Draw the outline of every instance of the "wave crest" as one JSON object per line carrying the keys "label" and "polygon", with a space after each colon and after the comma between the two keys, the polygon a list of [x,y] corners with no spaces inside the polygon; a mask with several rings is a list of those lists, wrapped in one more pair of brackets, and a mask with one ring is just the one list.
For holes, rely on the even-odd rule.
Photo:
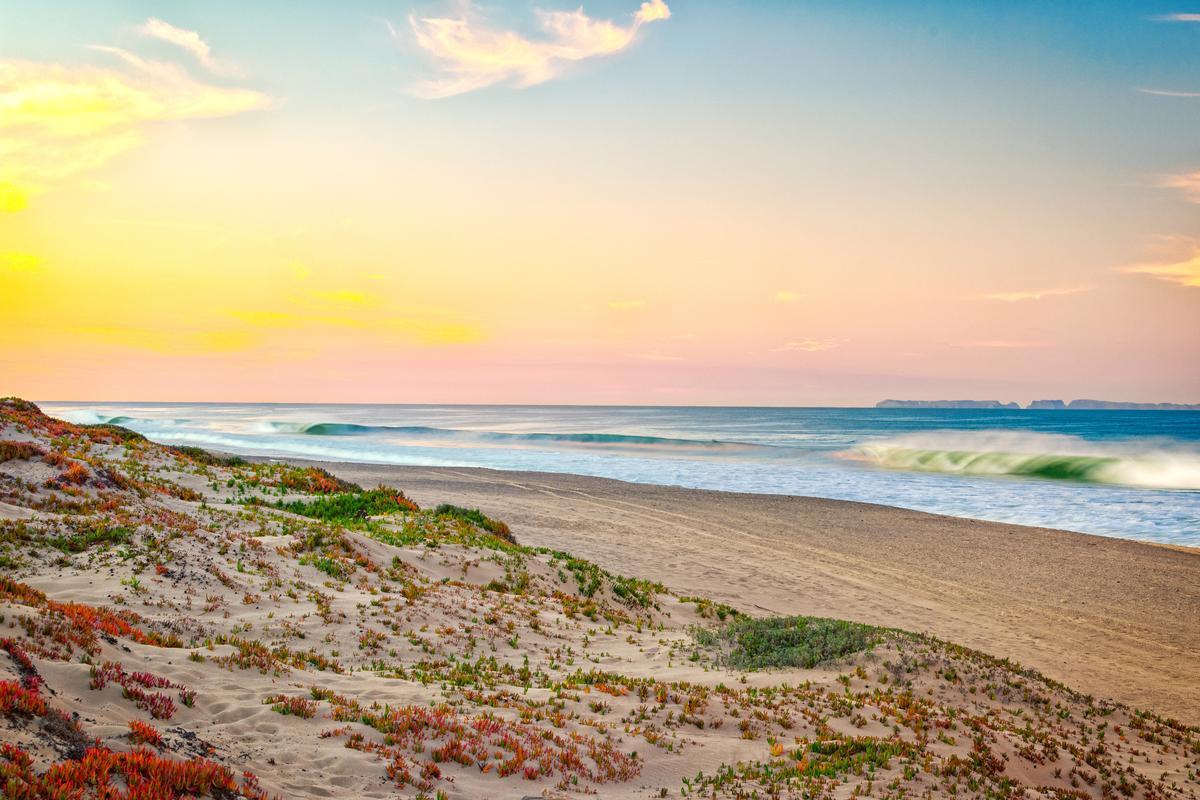
{"label": "wave crest", "polygon": [[[250,435],[305,436],[331,437],[373,435],[408,445],[430,444],[443,447],[469,446],[530,448],[559,446],[577,448],[637,451],[648,455],[677,453],[698,455],[775,454],[790,452],[790,448],[731,441],[674,438],[632,434],[580,432],[513,432],[414,426],[373,425],[339,422],[316,422],[259,420],[242,426]],[[186,428],[192,421],[198,429],[210,429],[210,423],[195,420],[103,415],[93,410],[73,410],[61,413],[64,419],[81,424],[109,423],[144,432],[168,433],[167,429]]]}
{"label": "wave crest", "polygon": [[771,451],[779,449],[774,446],[715,440],[684,439],[631,434],[578,432],[512,432],[441,428],[425,426],[375,426],[347,423],[313,423],[265,422],[265,431],[318,436],[348,436],[376,434],[414,440],[434,440],[438,442],[483,445],[521,446],[558,445],[595,448],[638,449],[654,449],[707,452],[718,451],[725,453],[736,452]]}
{"label": "wave crest", "polygon": [[1174,490],[1200,490],[1200,453],[1167,448],[1151,442],[1091,443],[1074,437],[1038,434],[997,436],[993,435],[967,436],[956,434],[951,436],[907,437],[857,447],[846,455],[889,469],[981,476],[1008,476]]}

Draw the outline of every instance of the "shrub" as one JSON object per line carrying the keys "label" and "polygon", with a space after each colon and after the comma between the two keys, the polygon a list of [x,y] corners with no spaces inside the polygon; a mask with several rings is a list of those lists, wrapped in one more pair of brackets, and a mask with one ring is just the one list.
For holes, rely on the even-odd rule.
{"label": "shrub", "polygon": [[40,716],[46,714],[46,704],[36,688],[27,688],[23,686],[18,681],[0,681],[0,714],[9,714],[13,713]]}
{"label": "shrub", "polygon": [[163,741],[157,729],[152,725],[135,719],[129,721],[129,725],[130,731],[129,735],[130,741],[134,744],[147,744],[159,748],[163,745]]}
{"label": "shrub", "polygon": [[[90,688],[94,690],[102,689],[110,682],[114,682],[122,686],[122,695],[141,709],[147,711],[156,719],[169,719],[174,716],[176,709],[174,703],[168,695],[146,690],[160,688],[175,688],[180,690],[180,697],[189,707],[194,701],[194,692],[159,676],[144,672],[127,673],[120,663],[106,661],[101,666],[92,665],[90,672]],[[184,699],[191,695],[191,700]]]}
{"label": "shrub", "polygon": [[415,511],[419,508],[402,493],[388,487],[381,486],[372,490],[356,492],[345,492],[309,500],[279,501],[274,506],[283,510],[320,520],[345,524],[363,521],[372,516],[403,511]]}
{"label": "shrub", "polygon": [[352,493],[361,492],[361,488],[356,484],[338,478],[322,468],[312,467],[303,468],[286,468],[279,477],[278,484],[284,488],[298,492],[330,495],[338,493]]}
{"label": "shrub", "polygon": [[124,443],[135,441],[148,441],[144,435],[123,427],[109,423],[101,423],[99,424],[83,425],[79,426],[83,429],[86,435],[89,432],[101,432],[110,434],[111,438]]}
{"label": "shrub", "polygon": [[219,456],[199,447],[178,445],[176,446],[166,446],[167,450],[186,457],[197,463],[212,466],[223,466],[227,467],[246,466],[249,462],[239,456]]}
{"label": "shrub", "polygon": [[694,596],[681,596],[679,599],[681,603],[692,603],[696,605],[697,613],[704,619],[715,619],[722,622],[729,618],[740,616],[740,612],[726,604],[716,602],[706,598]]}
{"label": "shrub", "polygon": [[268,697],[264,702],[270,704],[275,712],[285,715],[291,715],[306,719],[312,718],[315,714],[317,709],[317,703],[313,700],[300,697],[276,694]]}
{"label": "shrub", "polygon": [[593,598],[607,580],[615,597],[626,606],[648,608],[655,605],[655,596],[666,591],[665,586],[657,582],[611,574],[592,562],[577,558],[561,551],[549,551],[552,566],[560,566],[574,575],[580,594],[587,598]]}
{"label": "shrub", "polygon": [[92,746],[79,759],[67,759],[51,765],[43,774],[33,772],[33,761],[27,752],[8,742],[0,747],[0,775],[4,780],[5,797],[40,799],[97,797],[110,798],[155,798],[159,800],[200,797],[243,798],[266,800],[267,796],[251,773],[245,773],[240,783],[230,770],[205,758],[194,758],[184,761],[163,757],[142,747],[129,752],[114,752],[102,746]]}
{"label": "shrub", "polygon": [[694,636],[701,645],[727,648],[726,661],[731,667],[748,670],[781,667],[811,668],[821,663],[842,658],[869,648],[879,641],[882,635],[881,629],[849,621],[800,616],[761,619],[738,617],[720,628],[695,630]]}
{"label": "shrub", "polygon": [[47,538],[47,544],[65,553],[80,553],[98,545],[109,546],[127,543],[131,537],[130,531],[122,527],[109,527],[101,526],[89,530],[85,530],[68,536],[58,536]]}
{"label": "shrub", "polygon": [[504,522],[490,518],[477,509],[470,509],[446,503],[442,503],[434,510],[435,514],[447,516],[466,521],[492,534],[513,544],[517,543],[510,529]]}
{"label": "shrub", "polygon": [[25,442],[6,440],[0,440],[0,463],[12,460],[29,460],[44,455],[45,451],[41,448],[33,444]]}
{"label": "shrub", "polygon": [[57,486],[61,487],[69,485],[81,485],[87,482],[91,474],[87,466],[79,462],[70,462],[62,473],[58,476],[47,481],[47,486],[52,488]]}

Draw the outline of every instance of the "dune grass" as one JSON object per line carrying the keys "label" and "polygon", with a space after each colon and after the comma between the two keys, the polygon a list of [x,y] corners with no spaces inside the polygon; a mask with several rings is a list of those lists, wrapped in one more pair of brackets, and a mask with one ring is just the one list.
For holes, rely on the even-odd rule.
{"label": "dune grass", "polygon": [[99,525],[95,527],[77,532],[71,535],[50,537],[46,540],[49,545],[65,553],[80,553],[98,546],[112,546],[129,543],[132,536],[130,529],[124,527]]}
{"label": "dune grass", "polygon": [[239,456],[221,456],[199,447],[183,445],[164,445],[165,449],[171,452],[184,455],[198,463],[210,466],[220,466],[229,467],[248,466],[250,462]]}
{"label": "dune grass", "polygon": [[722,626],[715,628],[698,628],[692,634],[702,646],[720,648],[723,652],[723,660],[733,668],[747,670],[794,667],[809,668],[869,649],[882,638],[882,629],[848,621],[804,616],[776,617],[761,619],[738,616]]}
{"label": "dune grass", "polygon": [[480,510],[466,508],[447,503],[442,503],[433,510],[435,514],[453,517],[469,522],[494,535],[516,545],[516,540],[508,526],[504,522],[487,517]]}
{"label": "dune grass", "polygon": [[381,486],[375,489],[318,496],[306,500],[278,501],[273,506],[279,509],[328,522],[347,524],[364,521],[373,516],[404,511],[417,511],[419,507],[400,492],[389,487]]}
{"label": "dune grass", "polygon": [[42,456],[46,453],[42,448],[31,443],[20,441],[0,440],[0,463],[15,460],[28,460]]}

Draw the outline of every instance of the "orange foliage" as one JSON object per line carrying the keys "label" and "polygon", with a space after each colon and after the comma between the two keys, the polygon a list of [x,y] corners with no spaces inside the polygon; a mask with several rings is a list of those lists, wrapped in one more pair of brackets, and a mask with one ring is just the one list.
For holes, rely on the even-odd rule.
{"label": "orange foliage", "polygon": [[5,714],[16,713],[37,716],[43,716],[46,712],[46,704],[44,700],[36,689],[28,689],[15,681],[0,681],[0,713]]}
{"label": "orange foliage", "polygon": [[160,749],[164,743],[161,736],[157,730],[153,725],[134,719],[129,722],[130,733],[129,738],[135,744],[148,744]]}
{"label": "orange foliage", "polygon": [[0,749],[0,782],[5,786],[5,797],[26,800],[93,797],[115,800],[174,800],[202,796],[247,798],[251,800],[266,800],[267,795],[248,772],[240,783],[227,768],[203,758],[180,761],[162,757],[149,750],[138,749],[128,753],[117,753],[102,747],[89,748],[82,759],[58,762],[40,775],[33,772],[31,757],[20,748],[6,743]]}

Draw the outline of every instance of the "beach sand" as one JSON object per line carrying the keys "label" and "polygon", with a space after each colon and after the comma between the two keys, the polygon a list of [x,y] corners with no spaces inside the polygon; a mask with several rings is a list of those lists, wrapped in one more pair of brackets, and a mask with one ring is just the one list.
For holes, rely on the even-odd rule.
{"label": "beach sand", "polygon": [[583,476],[457,468],[402,467],[328,463],[322,465],[341,477],[369,486],[384,482],[401,488],[421,505],[450,502],[478,508],[509,523],[522,544],[566,549],[620,573],[662,579],[678,591],[700,593],[756,613],[829,616],[925,632],[1025,664],[1079,689],[1200,724],[1200,551],[1061,531],[956,518],[876,505],[810,498],[718,492],[637,484]]}

